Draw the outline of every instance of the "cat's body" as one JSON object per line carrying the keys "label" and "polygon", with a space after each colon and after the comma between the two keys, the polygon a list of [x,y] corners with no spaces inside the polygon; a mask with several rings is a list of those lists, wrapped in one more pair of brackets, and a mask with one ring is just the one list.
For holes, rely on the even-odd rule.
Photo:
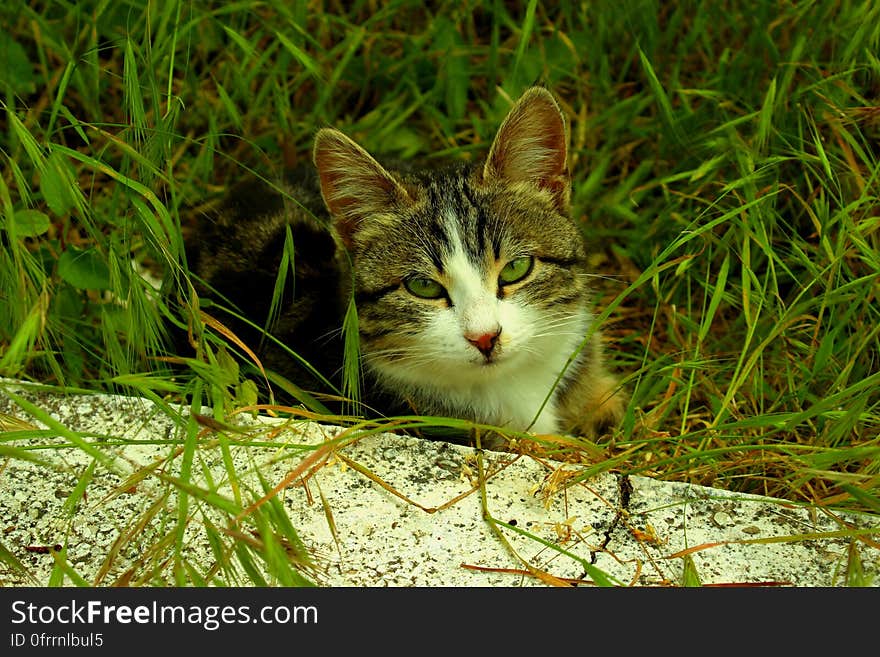
{"label": "cat's body", "polygon": [[[292,297],[288,297],[272,332],[329,375],[341,367],[339,329],[351,291],[356,302],[365,379],[362,394],[366,405],[386,414],[414,413],[457,417],[539,433],[570,432],[591,435],[619,419],[623,404],[616,382],[603,368],[600,336],[589,309],[588,273],[582,235],[569,217],[569,188],[565,123],[558,106],[548,91],[536,88],[526,92],[502,124],[484,165],[455,165],[443,170],[394,171],[384,167],[341,132],[326,128],[317,134],[314,154],[319,184],[298,183],[286,189],[288,198],[257,190],[259,210],[252,210],[248,191],[237,190],[223,212],[198,236],[198,248],[191,249],[195,272],[259,323],[265,319],[288,225],[296,248],[296,282]],[[270,349],[263,354],[266,366],[301,380],[289,359]],[[298,203],[319,217],[322,213],[317,186],[330,213],[335,236],[321,228]]]}

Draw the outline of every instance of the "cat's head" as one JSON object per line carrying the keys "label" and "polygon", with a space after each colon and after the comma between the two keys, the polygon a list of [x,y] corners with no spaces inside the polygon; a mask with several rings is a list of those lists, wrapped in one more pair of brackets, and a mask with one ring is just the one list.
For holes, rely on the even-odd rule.
{"label": "cat's head", "polygon": [[436,387],[456,386],[475,381],[496,381],[515,369],[548,358],[548,352],[569,352],[582,339],[589,317],[586,307],[587,286],[582,236],[569,217],[570,182],[567,165],[567,134],[563,115],[553,96],[543,88],[533,88],[524,94],[505,118],[482,165],[401,173],[382,166],[360,146],[337,130],[323,129],[317,134],[314,155],[323,197],[333,217],[335,227],[352,258],[363,353],[369,365],[397,382],[418,385],[433,378]]}

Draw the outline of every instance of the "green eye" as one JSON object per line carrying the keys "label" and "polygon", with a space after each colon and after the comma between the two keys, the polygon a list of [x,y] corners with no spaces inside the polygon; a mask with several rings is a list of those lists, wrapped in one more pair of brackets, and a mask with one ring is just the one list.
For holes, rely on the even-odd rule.
{"label": "green eye", "polygon": [[499,283],[502,285],[513,284],[523,279],[531,272],[534,261],[533,257],[529,256],[524,256],[513,259],[504,266],[499,275]]}
{"label": "green eye", "polygon": [[419,277],[415,277],[404,280],[404,285],[408,292],[417,297],[427,299],[436,299],[446,296],[446,290],[440,283],[430,278]]}

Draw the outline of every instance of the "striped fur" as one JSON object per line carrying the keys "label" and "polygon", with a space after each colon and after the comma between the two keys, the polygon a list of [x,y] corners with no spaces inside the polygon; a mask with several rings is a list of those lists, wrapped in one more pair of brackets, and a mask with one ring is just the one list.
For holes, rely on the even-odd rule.
{"label": "striped fur", "polygon": [[[589,311],[589,276],[581,233],[569,216],[570,184],[567,167],[567,135],[563,116],[553,96],[544,89],[533,88],[516,103],[501,126],[484,163],[477,166],[458,164],[442,170],[397,170],[384,166],[341,132],[325,128],[316,135],[314,156],[321,192],[340,243],[350,257],[352,271],[346,271],[338,250],[332,268],[315,269],[353,282],[359,317],[361,350],[367,378],[365,402],[387,412],[410,412],[466,418],[489,424],[542,433],[572,432],[591,436],[619,419],[624,404],[616,382],[602,366],[601,338]],[[341,283],[334,286],[328,314],[336,320],[349,289]],[[287,206],[280,213],[294,229],[302,223]],[[280,336],[298,348],[298,335],[293,331]],[[520,264],[513,281],[510,272],[515,260]],[[295,299],[285,313],[297,311]],[[414,293],[427,288],[429,297]]]}

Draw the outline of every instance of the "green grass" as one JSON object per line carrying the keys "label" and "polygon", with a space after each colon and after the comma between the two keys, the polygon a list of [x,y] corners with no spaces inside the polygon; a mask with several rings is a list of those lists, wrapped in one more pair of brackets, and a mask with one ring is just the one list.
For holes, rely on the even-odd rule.
{"label": "green grass", "polygon": [[[269,177],[309,159],[312,136],[321,125],[339,126],[374,153],[470,158],[483,155],[511,100],[537,81],[558,95],[570,120],[575,211],[593,248],[597,306],[609,337],[612,365],[623,374],[632,399],[621,428],[597,445],[533,446],[552,455],[594,463],[590,471],[613,469],[858,510],[880,509],[880,56],[880,4],[863,2],[623,2],[563,3],[552,13],[538,3],[420,2],[328,3],[320,13],[303,3],[244,0],[230,3],[62,2],[27,3],[11,0],[0,9],[0,214],[0,374],[74,388],[111,391],[214,407],[218,420],[235,407],[254,401],[258,373],[241,347],[199,319],[183,253],[181,234],[247,170]],[[200,353],[169,354],[168,321],[205,335]],[[270,508],[254,526],[265,536],[293,536]],[[165,276],[160,295],[130,266],[132,260]],[[180,429],[183,464],[193,457],[192,427]],[[188,358],[174,378],[162,355]],[[199,581],[179,568],[179,582]]]}

